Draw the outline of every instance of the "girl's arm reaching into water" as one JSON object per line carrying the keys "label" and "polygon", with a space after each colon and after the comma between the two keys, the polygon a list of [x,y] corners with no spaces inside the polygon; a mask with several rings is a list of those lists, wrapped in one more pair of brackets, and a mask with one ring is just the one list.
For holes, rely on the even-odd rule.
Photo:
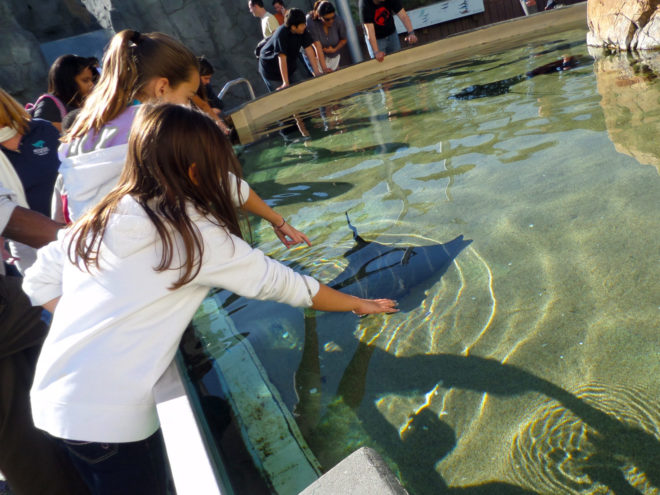
{"label": "girl's arm reaching into water", "polygon": [[247,200],[243,203],[242,208],[247,211],[262,218],[271,223],[276,235],[287,248],[304,242],[311,247],[311,243],[307,236],[290,225],[285,221],[284,217],[276,212],[269,206],[249,187],[249,194]]}
{"label": "girl's arm reaching into water", "polygon": [[398,312],[396,301],[388,299],[364,299],[337,291],[323,284],[319,284],[319,291],[312,298],[312,308],[317,310],[328,311],[351,311],[358,315],[362,315],[380,313],[391,313]]}
{"label": "girl's arm reaching into water", "polygon": [[280,302],[296,307],[310,307],[322,311],[345,312],[352,311],[359,315],[385,312],[390,313],[397,312],[396,302],[388,299],[364,299],[340,292],[320,283],[315,279],[297,272],[283,264],[267,256],[241,239],[229,234],[223,229],[212,223],[206,221],[199,224],[204,241],[204,261],[200,272],[195,282],[209,287],[220,287],[247,298]]}

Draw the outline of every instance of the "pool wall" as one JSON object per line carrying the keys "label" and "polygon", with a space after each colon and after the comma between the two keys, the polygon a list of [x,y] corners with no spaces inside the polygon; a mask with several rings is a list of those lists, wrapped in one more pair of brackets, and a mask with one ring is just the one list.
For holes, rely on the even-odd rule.
{"label": "pool wall", "polygon": [[587,1],[582,3],[496,24],[388,55],[383,62],[369,60],[295,85],[284,90],[269,94],[247,103],[230,116],[237,132],[240,143],[245,144],[255,141],[269,124],[290,117],[295,113],[304,111],[375,85],[385,79],[389,80],[470,57],[476,53],[482,54],[494,50],[502,50],[524,42],[569,29],[587,28]]}

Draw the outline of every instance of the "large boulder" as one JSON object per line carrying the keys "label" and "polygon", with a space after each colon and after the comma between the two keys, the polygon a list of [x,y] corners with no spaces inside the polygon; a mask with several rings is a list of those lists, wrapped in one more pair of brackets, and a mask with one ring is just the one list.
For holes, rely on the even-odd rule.
{"label": "large boulder", "polygon": [[588,0],[587,11],[589,31],[587,35],[587,45],[611,48],[619,50],[650,50],[660,48],[660,0]]}

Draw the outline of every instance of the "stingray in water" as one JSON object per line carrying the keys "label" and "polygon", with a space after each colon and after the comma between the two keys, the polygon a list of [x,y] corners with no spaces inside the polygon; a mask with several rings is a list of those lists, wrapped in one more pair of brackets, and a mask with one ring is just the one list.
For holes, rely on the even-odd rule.
{"label": "stingray in water", "polygon": [[[461,234],[447,243],[424,246],[392,246],[362,239],[346,214],[348,225],[352,232],[356,244],[342,255],[348,260],[348,264],[340,274],[325,284],[332,288],[358,297],[371,299],[386,298],[398,300],[400,312],[410,311],[419,305],[424,297],[424,291],[437,282],[450,266],[461,251],[473,241],[465,240]],[[269,304],[282,305],[278,303],[271,303],[260,301],[251,301],[235,295],[226,297],[223,307],[232,315],[247,306],[254,304],[264,305]],[[305,268],[298,265],[297,269]],[[228,295],[224,290],[221,294]]]}
{"label": "stingray in water", "polygon": [[450,96],[449,99],[468,100],[500,95],[508,93],[513,85],[541,74],[547,74],[557,72],[565,71],[575,67],[579,64],[579,60],[573,56],[565,56],[558,60],[536,68],[524,74],[486,84],[469,86],[458,93]]}
{"label": "stingray in water", "polygon": [[[363,239],[349,221],[355,242],[354,246],[343,254],[347,261],[344,270],[326,284],[342,292],[366,298],[392,298],[398,301],[401,314],[418,307],[426,297],[425,291],[440,280],[456,258],[472,241],[459,236],[448,242],[421,246],[393,246]],[[237,296],[223,290],[214,295],[217,301],[227,312],[238,332],[243,332],[251,344],[287,403],[292,404],[296,401],[291,384],[299,357],[298,350],[304,339],[304,319],[301,310],[281,303],[251,300]],[[316,316],[319,333],[324,340],[331,340],[338,349],[348,350],[356,345],[355,330],[358,326],[358,317],[351,313],[322,313]],[[349,356],[344,353],[333,353],[334,366],[341,367]],[[297,269],[305,268],[298,265]]]}
{"label": "stingray in water", "polygon": [[335,289],[356,296],[369,299],[388,298],[399,300],[401,311],[408,311],[419,305],[423,297],[423,291],[436,282],[447,270],[458,254],[473,241],[464,240],[462,234],[446,244],[436,244],[428,246],[418,246],[400,247],[365,241],[358,233],[346,213],[349,227],[352,231],[356,245],[343,254],[349,263],[342,273],[326,284]]}

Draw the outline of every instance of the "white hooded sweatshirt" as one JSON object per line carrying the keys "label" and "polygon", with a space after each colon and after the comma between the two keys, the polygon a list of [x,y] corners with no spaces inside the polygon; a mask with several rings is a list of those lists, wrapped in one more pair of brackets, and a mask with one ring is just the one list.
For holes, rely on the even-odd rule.
{"label": "white hooded sweatshirt", "polygon": [[[90,131],[84,136],[62,144],[57,151],[61,162],[59,171],[61,175],[60,193],[67,197],[68,218],[72,221],[79,219],[84,213],[99,202],[117,183],[125,162],[130,131],[136,113],[140,106],[136,105],[129,107],[117,117],[108,123],[98,132]],[[241,186],[244,196],[238,206],[244,203],[250,188],[245,181],[241,181]],[[232,193],[235,197],[235,181],[232,180]],[[55,201],[57,207],[61,202],[59,198]]]}
{"label": "white hooded sweatshirt", "polygon": [[[27,271],[23,287],[35,306],[61,296],[39,358],[31,394],[34,425],[57,437],[72,440],[113,443],[138,441],[148,437],[159,427],[152,389],[173,358],[184,330],[211,287],[220,287],[249,298],[277,301],[308,308],[319,289],[318,282],[273,260],[203,217],[191,207],[189,213],[199,229],[205,245],[201,270],[194,280],[175,290],[169,290],[181,273],[176,269],[158,272],[153,269],[160,262],[162,245],[154,227],[141,206],[131,196],[125,196],[108,224],[101,248],[101,267],[90,272],[73,265],[68,258],[69,233],[62,232],[58,240],[39,250],[36,263]],[[176,254],[172,266],[179,266],[180,260]],[[178,252],[184,252],[180,241]]]}
{"label": "white hooded sweatshirt", "polygon": [[130,129],[139,105],[129,107],[117,117],[108,123],[98,132],[90,131],[84,136],[67,143],[60,145],[58,152],[61,163],[59,171],[62,177],[62,188],[66,193],[69,218],[73,221],[77,220],[82,214],[95,205],[116,185],[124,164],[127,152],[127,146]]}

